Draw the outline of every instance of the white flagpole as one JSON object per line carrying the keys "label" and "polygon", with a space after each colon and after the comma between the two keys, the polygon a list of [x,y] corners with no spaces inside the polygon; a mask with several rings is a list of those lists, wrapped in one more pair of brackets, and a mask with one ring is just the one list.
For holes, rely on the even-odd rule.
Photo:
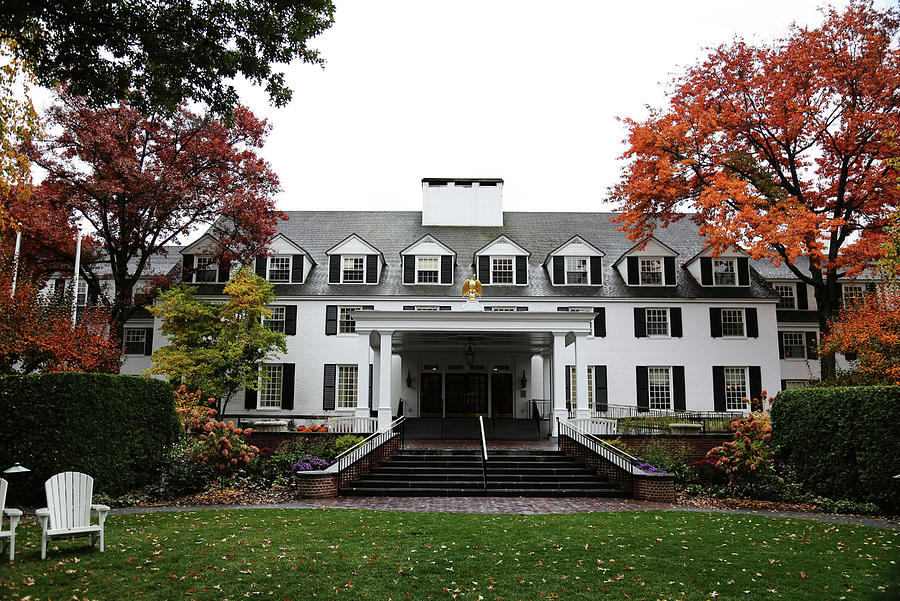
{"label": "white flagpole", "polygon": [[77,304],[80,264],[82,233],[79,227],[78,231],[74,272],[72,294],[72,314],[71,318],[73,327],[75,326],[77,314]]}
{"label": "white flagpole", "polygon": [[17,274],[20,250],[21,242],[21,224],[17,224],[17,229],[15,247],[14,251],[12,280],[11,291],[11,297],[13,297],[15,293],[17,282]]}

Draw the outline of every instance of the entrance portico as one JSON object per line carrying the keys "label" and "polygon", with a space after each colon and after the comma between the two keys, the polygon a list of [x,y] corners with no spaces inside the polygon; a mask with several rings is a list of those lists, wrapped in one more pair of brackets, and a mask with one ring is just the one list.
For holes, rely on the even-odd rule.
{"label": "entrance portico", "polygon": [[[584,346],[594,317],[591,313],[563,312],[486,312],[479,310],[456,311],[358,311],[354,315],[358,340],[357,416],[369,415],[370,407],[377,410],[379,430],[390,424],[396,403],[392,403],[392,355],[401,356],[402,371],[418,390],[414,410],[418,416],[423,412],[442,417],[455,414],[501,416],[507,412],[515,414],[514,406],[527,400],[523,383],[520,393],[518,370],[528,373],[526,380],[533,381],[531,357],[540,356],[543,363],[544,390],[530,397],[542,396],[551,400],[554,437],[556,418],[568,418],[566,402],[566,363],[574,365],[576,371],[575,404],[577,417],[589,417],[586,355]],[[447,374],[438,390],[435,379],[426,383],[420,374],[430,373],[421,357],[444,357],[466,370]],[[372,404],[369,403],[369,367],[372,363]],[[471,360],[476,348],[478,356],[489,360],[476,365]],[[467,308],[481,309],[477,302],[468,302]],[[439,389],[442,403],[435,403]]]}

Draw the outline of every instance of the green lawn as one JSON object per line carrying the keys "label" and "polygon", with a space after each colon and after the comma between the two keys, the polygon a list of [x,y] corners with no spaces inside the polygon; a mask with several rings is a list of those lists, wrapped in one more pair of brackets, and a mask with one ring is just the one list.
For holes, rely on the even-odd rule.
{"label": "green lawn", "polygon": [[39,559],[39,526],[32,522],[20,526],[15,564],[0,560],[0,599],[54,600],[197,599],[414,599],[529,600],[552,599],[785,599],[789,600],[890,599],[898,598],[900,531],[744,515],[662,512],[644,512],[543,515],[425,514],[355,510],[213,510],[109,517],[106,529],[107,553],[88,552],[85,539],[53,542],[46,562]]}

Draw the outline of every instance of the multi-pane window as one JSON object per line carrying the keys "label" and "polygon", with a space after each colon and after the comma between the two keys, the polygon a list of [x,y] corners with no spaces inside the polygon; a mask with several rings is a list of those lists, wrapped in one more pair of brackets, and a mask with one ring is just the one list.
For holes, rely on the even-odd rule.
{"label": "multi-pane window", "polygon": [[744,309],[722,309],[721,313],[722,323],[722,335],[726,337],[741,337],[745,336],[744,317]]}
{"label": "multi-pane window", "polygon": [[747,387],[747,379],[746,368],[742,367],[724,367],[726,411],[743,410],[746,408],[746,400],[748,396]]}
{"label": "multi-pane window", "polygon": [[436,305],[417,305],[413,307],[415,311],[439,311],[440,307]]}
{"label": "multi-pane window", "polygon": [[271,316],[265,319],[264,324],[273,331],[280,332],[284,332],[285,330],[286,307],[280,306],[273,307],[268,307],[271,312]]}
{"label": "multi-pane window", "polygon": [[589,284],[588,267],[588,259],[577,257],[565,257],[566,277],[566,283],[570,285],[577,284]]}
{"label": "multi-pane window", "polygon": [[785,390],[789,390],[800,389],[809,387],[809,380],[785,380]]}
{"label": "multi-pane window", "polygon": [[[577,373],[575,367],[570,365],[566,367],[570,378],[569,394],[570,398],[568,400],[572,409],[575,409],[577,405]],[[587,405],[589,409],[593,409],[594,403],[594,370],[592,366],[587,367]]]}
{"label": "multi-pane window", "polygon": [[491,283],[496,284],[508,283],[510,284],[514,283],[513,258],[511,257],[492,257],[492,276]]}
{"label": "multi-pane window", "polygon": [[517,310],[515,306],[492,306],[491,309],[492,312],[514,312]]}
{"label": "multi-pane window", "polygon": [[146,331],[142,328],[125,328],[123,333],[124,343],[124,352],[126,355],[131,354],[145,354]]}
{"label": "multi-pane window", "polygon": [[845,305],[850,305],[864,297],[865,293],[865,289],[863,285],[855,284],[843,284],[843,301]]}
{"label": "multi-pane window", "polygon": [[417,265],[417,283],[439,283],[439,257],[416,257]]}
{"label": "multi-pane window", "polygon": [[731,286],[736,285],[736,261],[733,259],[713,259],[712,264],[713,268],[714,282],[715,286]]}
{"label": "multi-pane window", "polygon": [[360,256],[344,256],[342,259],[342,264],[343,268],[342,273],[342,282],[347,283],[357,282],[362,283],[364,280],[364,269],[365,258]]}
{"label": "multi-pane window", "polygon": [[290,282],[291,257],[269,257],[269,265],[268,280],[271,282]]}
{"label": "multi-pane window", "polygon": [[640,258],[640,267],[639,271],[640,275],[640,285],[662,285],[663,281],[663,261],[659,258]]}
{"label": "multi-pane window", "polygon": [[281,409],[283,381],[283,366],[278,364],[266,365],[267,374],[267,378],[263,381],[259,391],[259,397],[258,408],[263,409]]}
{"label": "multi-pane window", "polygon": [[594,405],[593,395],[594,389],[594,371],[593,367],[588,367],[587,376],[587,396],[588,408],[593,409]]}
{"label": "multi-pane window", "polygon": [[362,308],[358,306],[341,306],[339,310],[339,333],[355,333],[355,322],[353,318],[353,312]]}
{"label": "multi-pane window", "polygon": [[775,284],[774,288],[779,297],[779,301],[777,305],[778,309],[796,309],[795,288],[794,284]]}
{"label": "multi-pane window", "polygon": [[569,383],[569,399],[567,399],[572,409],[576,409],[576,403],[577,395],[576,391],[577,383],[577,374],[575,366],[567,366],[568,373],[570,382]]}
{"label": "multi-pane window", "polygon": [[205,256],[196,256],[195,282],[217,282],[217,271],[215,262],[213,257]]}
{"label": "multi-pane window", "polygon": [[337,374],[336,406],[339,408],[354,408],[357,404],[357,383],[358,367],[355,365],[338,365]]}
{"label": "multi-pane window", "polygon": [[648,367],[649,391],[649,409],[670,409],[672,397],[670,371],[670,367]]}
{"label": "multi-pane window", "polygon": [[784,357],[789,358],[806,359],[805,333],[801,332],[782,332],[783,342]]}
{"label": "multi-pane window", "polygon": [[87,303],[87,282],[79,279],[77,290],[77,306],[85,306]]}
{"label": "multi-pane window", "polygon": [[647,308],[645,313],[646,317],[646,330],[647,336],[669,336],[669,312],[667,308]]}

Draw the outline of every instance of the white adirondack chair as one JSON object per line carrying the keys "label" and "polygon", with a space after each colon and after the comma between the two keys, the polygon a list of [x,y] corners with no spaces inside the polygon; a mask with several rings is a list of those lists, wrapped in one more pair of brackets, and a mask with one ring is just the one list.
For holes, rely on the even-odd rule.
{"label": "white adirondack chair", "polygon": [[[100,553],[104,551],[104,522],[110,509],[107,505],[91,504],[94,478],[79,472],[65,472],[54,475],[46,481],[45,486],[48,507],[35,510],[42,528],[41,549],[41,558],[45,560],[48,539],[62,537],[90,536],[90,543],[92,547],[98,540]],[[92,525],[90,521],[91,510],[98,514],[98,524]]]}
{"label": "white adirondack chair", "polygon": [[[5,479],[0,478],[0,554],[5,546],[9,545],[9,557],[10,561],[14,561],[15,551],[15,531],[19,520],[22,514],[21,510],[10,508],[6,508],[5,505],[8,484]],[[8,516],[10,521],[10,527],[8,531],[3,531],[2,526],[3,515]]]}

